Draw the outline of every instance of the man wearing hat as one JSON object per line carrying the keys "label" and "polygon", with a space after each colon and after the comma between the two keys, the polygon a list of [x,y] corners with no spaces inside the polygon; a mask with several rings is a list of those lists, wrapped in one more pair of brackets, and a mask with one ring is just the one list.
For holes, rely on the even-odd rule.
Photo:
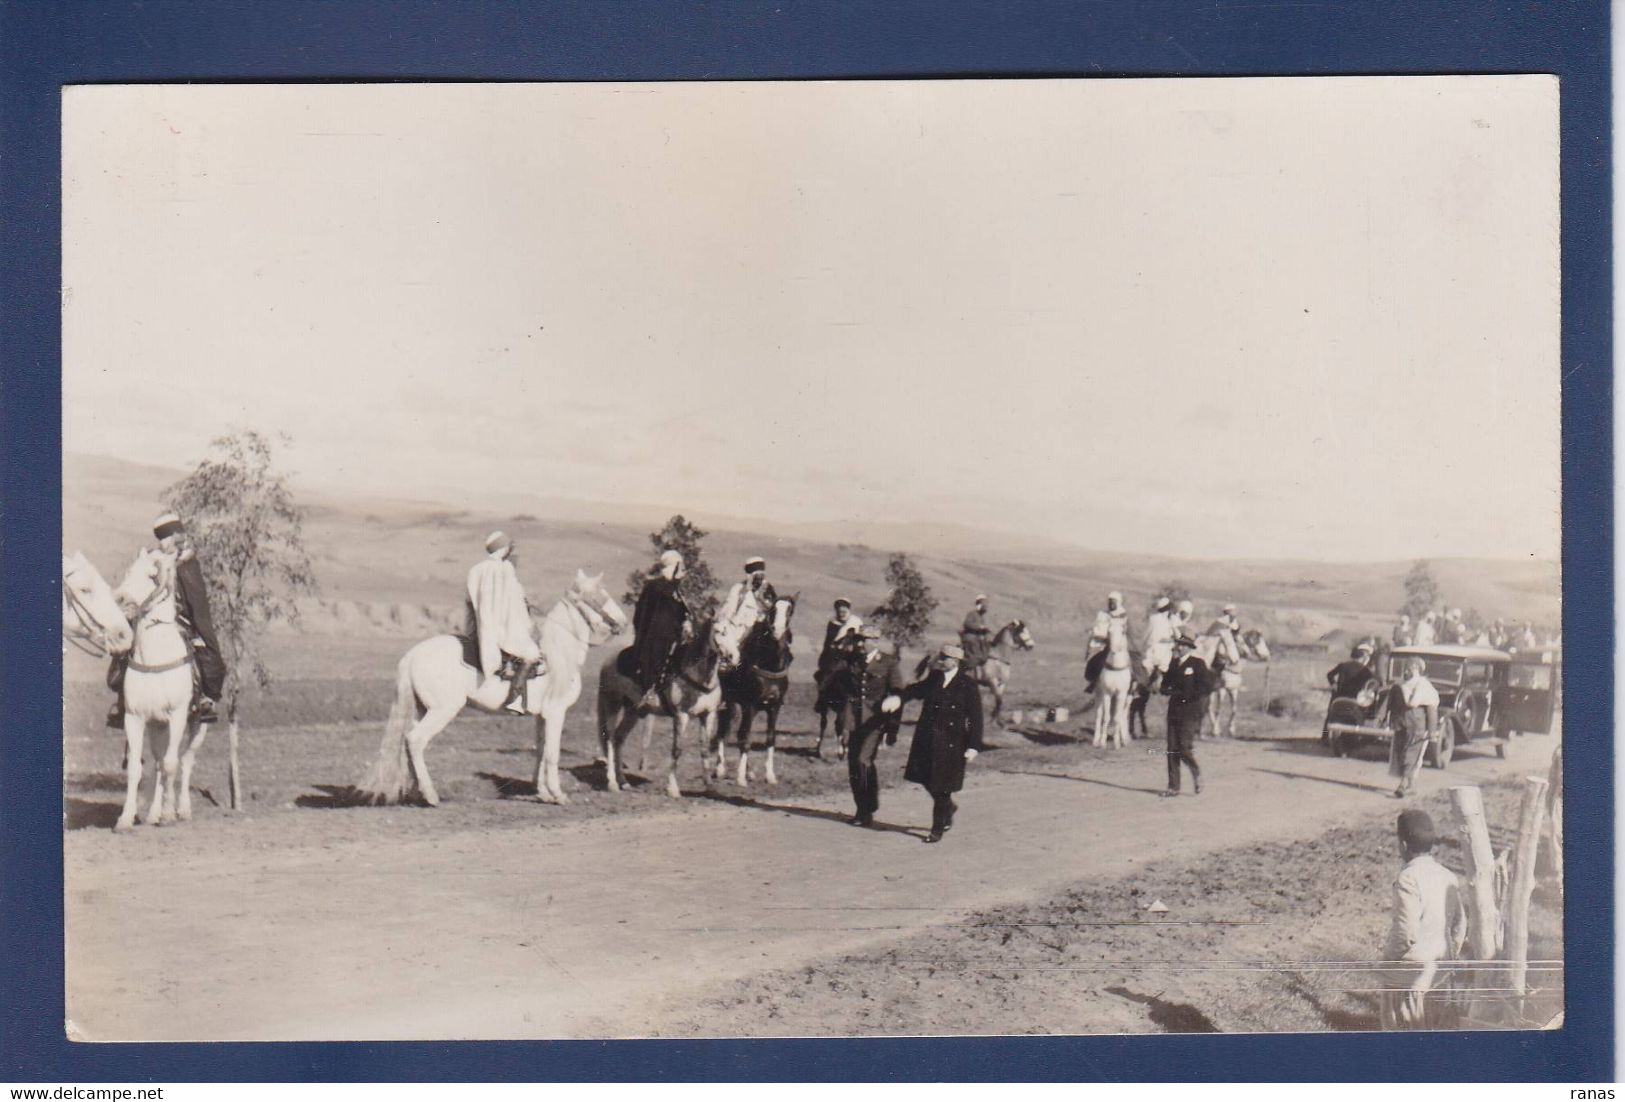
{"label": "man wearing hat", "polygon": [[1173,661],[1159,691],[1169,697],[1167,720],[1167,789],[1161,794],[1166,797],[1178,796],[1181,785],[1181,763],[1188,767],[1192,775],[1195,794],[1202,791],[1200,769],[1193,752],[1207,704],[1207,698],[1214,688],[1213,676],[1207,665],[1195,652],[1196,639],[1188,629],[1182,629],[1175,640]]}
{"label": "man wearing hat", "polygon": [[863,827],[871,826],[874,814],[878,811],[880,786],[875,762],[882,737],[888,745],[894,745],[901,722],[901,711],[884,711],[883,704],[889,697],[900,697],[907,687],[897,649],[893,642],[882,637],[878,627],[865,624],[860,630],[866,658],[859,688],[862,705],[868,716],[860,725],[848,745],[849,778],[856,809],[850,824]]}
{"label": "man wearing hat", "polygon": [[[1333,701],[1339,698],[1357,698],[1366,685],[1379,679],[1373,667],[1374,646],[1369,640],[1361,640],[1352,647],[1350,658],[1340,663],[1326,674]],[[1321,741],[1329,741],[1329,705],[1327,719],[1323,724]]]}
{"label": "man wearing hat", "polygon": [[1447,1019],[1444,1000],[1431,992],[1440,978],[1440,962],[1458,959],[1467,933],[1467,919],[1458,878],[1431,855],[1438,834],[1428,813],[1413,809],[1401,813],[1396,824],[1403,868],[1394,882],[1391,926],[1382,957],[1387,966],[1380,1003],[1380,1025],[1383,1030],[1447,1028],[1455,1024]]}
{"label": "man wearing hat", "polygon": [[984,594],[979,594],[975,597],[973,608],[965,617],[960,632],[960,644],[964,653],[966,666],[977,667],[984,664],[989,652],[992,632],[987,623],[988,597]]}
{"label": "man wearing hat", "polygon": [[957,807],[951,796],[962,788],[967,762],[974,760],[982,748],[983,715],[980,694],[975,682],[960,669],[965,656],[962,648],[953,644],[943,645],[927,677],[884,699],[881,708],[890,714],[899,710],[903,701],[914,699],[923,701],[905,771],[905,779],[923,786],[933,797],[932,827],[925,841],[936,844],[952,826]]}
{"label": "man wearing hat", "polygon": [[762,619],[772,616],[777,602],[776,590],[767,582],[765,560],[759,556],[750,556],[744,564],[745,579],[732,585],[719,612],[719,621],[734,638],[743,641]]}
{"label": "man wearing hat", "polygon": [[[223,693],[227,669],[213,626],[209,597],[202,569],[183,523],[175,513],[166,513],[154,522],[153,531],[160,549],[176,557],[175,577],[178,621],[184,635],[191,639],[197,674],[198,695],[193,704],[192,719],[201,723],[217,722],[216,706]],[[109,670],[108,683],[117,695],[106,721],[109,727],[123,728],[123,677],[129,658],[127,654],[115,657]]]}
{"label": "man wearing hat", "polygon": [[541,664],[540,650],[532,635],[530,615],[523,588],[516,574],[517,550],[515,542],[502,531],[493,531],[485,541],[486,557],[472,568],[467,577],[468,632],[477,640],[482,675],[487,679],[501,674],[505,667],[503,656],[508,655],[518,664],[502,707],[513,714],[525,715],[524,689]]}
{"label": "man wearing hat", "polygon": [[851,652],[850,648],[854,646],[864,625],[861,619],[852,613],[852,604],[849,598],[840,597],[835,600],[831,619],[827,622],[825,635],[814,676],[815,684],[819,689],[817,706],[822,710],[830,705],[824,695],[824,685],[830,674],[835,671]]}
{"label": "man wearing hat", "polygon": [[692,630],[692,614],[679,589],[687,569],[682,556],[676,549],[668,548],[661,552],[658,562],[639,593],[633,616],[634,634],[630,675],[645,694],[640,707],[653,709],[659,706],[658,692],[667,672],[671,656],[686,633]]}
{"label": "man wearing hat", "polygon": [[1171,664],[1176,631],[1170,600],[1165,596],[1159,596],[1147,618],[1145,667],[1147,672],[1147,685],[1149,692],[1159,692],[1162,679],[1166,674]]}

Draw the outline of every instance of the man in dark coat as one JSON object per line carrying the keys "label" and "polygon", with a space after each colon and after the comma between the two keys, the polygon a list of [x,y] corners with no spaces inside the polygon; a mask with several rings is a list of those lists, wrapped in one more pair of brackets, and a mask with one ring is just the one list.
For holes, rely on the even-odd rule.
{"label": "man in dark coat", "polygon": [[[1340,663],[1326,674],[1333,701],[1342,698],[1356,699],[1367,684],[1378,680],[1378,676],[1372,667],[1373,646],[1370,642],[1362,640],[1353,647],[1350,658]],[[1323,725],[1321,739],[1324,743],[1330,739],[1329,727],[1331,708],[1329,703],[1327,717]]]}
{"label": "man in dark coat", "polygon": [[[175,578],[178,622],[183,634],[192,642],[198,688],[191,717],[199,723],[217,723],[216,706],[223,693],[227,670],[213,625],[208,593],[202,570],[182,521],[174,514],[166,514],[155,521],[153,530],[161,549],[177,557]],[[117,694],[107,720],[108,727],[123,728],[123,677],[129,658],[128,654],[114,658],[108,674],[108,684]]]}
{"label": "man in dark coat", "polygon": [[926,842],[937,843],[951,827],[957,807],[951,797],[963,787],[966,764],[977,756],[982,747],[983,714],[980,694],[975,682],[960,669],[965,653],[960,646],[944,644],[930,674],[894,696],[887,697],[882,706],[887,712],[896,712],[904,700],[917,699],[923,701],[905,771],[905,779],[923,786],[933,796],[933,823]]}
{"label": "man in dark coat", "polygon": [[1163,680],[1161,692],[1170,697],[1167,716],[1167,751],[1168,785],[1162,796],[1177,796],[1181,790],[1181,762],[1190,768],[1196,795],[1201,793],[1200,769],[1192,753],[1207,706],[1207,696],[1215,689],[1214,676],[1207,665],[1195,652],[1196,640],[1188,630],[1182,630],[1176,638],[1173,663]]}
{"label": "man in dark coat", "polygon": [[679,551],[673,549],[662,551],[656,572],[647,579],[638,597],[633,616],[634,636],[631,667],[634,680],[645,693],[643,705],[652,708],[658,706],[656,694],[673,652],[692,622],[692,615],[679,589],[686,567]]}
{"label": "man in dark coat", "polygon": [[866,655],[866,663],[859,688],[863,709],[867,715],[848,745],[849,778],[857,812],[850,821],[852,825],[867,827],[872,825],[874,815],[878,810],[880,785],[875,762],[882,737],[888,746],[895,744],[902,717],[900,710],[887,712],[883,709],[884,701],[893,697],[900,699],[907,686],[896,645],[881,637],[877,627],[866,625],[861,629]]}
{"label": "man in dark coat", "polygon": [[862,620],[853,614],[850,598],[841,597],[834,602],[832,618],[827,622],[825,635],[814,676],[815,684],[818,688],[817,707],[821,710],[832,705],[826,696],[826,686],[829,680],[852,655],[863,628]]}

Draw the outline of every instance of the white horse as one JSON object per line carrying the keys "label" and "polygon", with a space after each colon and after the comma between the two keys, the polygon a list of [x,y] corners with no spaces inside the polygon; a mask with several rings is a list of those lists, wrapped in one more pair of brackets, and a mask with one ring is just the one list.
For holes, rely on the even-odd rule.
{"label": "white horse", "polygon": [[132,629],[107,582],[81,552],[77,551],[63,557],[62,619],[64,643],[72,642],[87,653],[100,657],[128,652],[133,642]]}
{"label": "white horse", "polygon": [[[1199,640],[1198,652],[1215,672],[1217,686],[1208,698],[1208,723],[1213,737],[1235,737],[1235,726],[1239,703],[1239,694],[1243,686],[1243,668],[1246,660],[1269,661],[1270,654],[1266,639],[1260,631],[1253,629],[1243,632],[1239,638],[1232,632],[1212,629]],[[1224,710],[1228,703],[1228,716]]]}
{"label": "white horse", "polygon": [[[482,673],[464,662],[462,639],[446,633],[415,644],[397,666],[397,693],[382,739],[379,758],[357,789],[374,802],[395,803],[407,795],[414,777],[417,789],[428,806],[438,806],[440,801],[423,757],[428,745],[468,704],[491,714],[503,714],[509,685],[498,677],[482,682]],[[536,798],[544,803],[565,804],[570,802],[560,785],[558,763],[565,714],[582,692],[581,672],[590,646],[602,644],[625,628],[628,618],[602,585],[602,574],[590,577],[578,569],[573,584],[542,620],[539,644],[546,671],[524,689],[525,712],[536,717]]]}
{"label": "white horse", "polygon": [[175,555],[158,549],[140,551],[114,595],[118,601],[134,610],[133,645],[123,684],[126,741],[126,796],[115,830],[121,832],[133,829],[142,770],[143,745],[148,724],[155,721],[167,728],[168,737],[161,756],[153,745],[159,774],[144,823],[162,825],[191,819],[190,781],[196,754],[208,734],[205,726],[188,720],[194,692],[194,659],[192,647],[176,621]]}
{"label": "white horse", "polygon": [[1097,705],[1093,741],[1093,747],[1103,747],[1112,741],[1120,749],[1128,742],[1128,714],[1133,683],[1133,664],[1125,617],[1112,617],[1108,627],[1103,666],[1096,680],[1095,691]]}

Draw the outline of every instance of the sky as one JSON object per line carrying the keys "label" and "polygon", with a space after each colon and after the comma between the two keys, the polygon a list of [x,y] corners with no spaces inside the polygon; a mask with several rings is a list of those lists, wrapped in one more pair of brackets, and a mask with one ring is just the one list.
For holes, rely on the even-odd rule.
{"label": "sky", "polygon": [[195,463],[210,438],[234,426],[289,434],[288,462],[308,484],[409,497],[489,492],[643,504],[773,522],[948,521],[1107,549],[1207,558],[1397,559],[1428,555],[1556,558],[1560,535],[1557,82],[1534,77],[489,85],[83,86],[64,89],[64,449],[169,465]]}

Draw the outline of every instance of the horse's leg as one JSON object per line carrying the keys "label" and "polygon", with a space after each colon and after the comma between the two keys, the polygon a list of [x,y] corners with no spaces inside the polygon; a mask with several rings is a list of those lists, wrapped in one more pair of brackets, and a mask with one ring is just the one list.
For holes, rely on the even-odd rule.
{"label": "horse's leg", "polygon": [[1101,748],[1105,747],[1106,731],[1105,721],[1107,704],[1106,696],[1102,688],[1097,681],[1095,696],[1095,711],[1094,730],[1091,745],[1096,748]]}
{"label": "horse's leg", "polygon": [[[738,744],[739,758],[735,783],[742,787],[747,787],[749,782],[748,758],[750,749],[750,735],[755,716],[755,709],[753,704],[740,704],[738,735]],[[719,780],[724,772],[719,762],[718,776]],[[719,746],[727,740],[722,736],[719,740]]]}
{"label": "horse's leg", "polygon": [[819,760],[823,759],[823,746],[829,722],[829,711],[828,707],[818,708],[819,722],[819,730],[817,742],[815,746],[815,755]]}
{"label": "horse's leg", "polygon": [[627,785],[624,770],[624,760],[625,740],[639,720],[636,709],[623,703],[621,709],[616,715],[614,725],[606,739],[606,774],[608,791],[617,792]]}
{"label": "horse's leg", "polygon": [[1128,688],[1120,689],[1115,695],[1114,708],[1116,735],[1119,748],[1125,748],[1129,740],[1128,713],[1129,701]]}
{"label": "horse's leg", "polygon": [[559,755],[564,716],[563,710],[551,705],[545,705],[536,718],[537,761],[536,768],[536,797],[543,802],[564,805],[572,802],[562,789],[559,776]]}
{"label": "horse's leg", "polygon": [[191,779],[197,753],[208,735],[208,726],[200,723],[192,723],[188,725],[186,745],[181,757],[181,770],[179,784],[179,796],[176,811],[177,818],[183,822],[192,820],[191,793]]}
{"label": "horse's leg", "polygon": [[1236,738],[1236,721],[1239,708],[1239,688],[1225,690],[1229,700],[1230,709],[1227,727],[1227,737]]}
{"label": "horse's leg", "polygon": [[126,710],[124,718],[126,738],[126,794],[121,814],[113,829],[118,832],[125,832],[134,829],[141,780],[143,769],[142,760],[146,721]]}
{"label": "horse's leg", "polygon": [[438,806],[440,801],[426,765],[425,754],[428,743],[453,720],[461,709],[460,703],[455,706],[439,706],[428,709],[406,735],[408,756],[420,793],[427,804],[432,807]]}
{"label": "horse's leg", "polygon": [[[712,715],[714,722],[707,725],[709,734],[704,740],[708,755],[715,755],[715,760],[706,767],[705,774],[710,779],[723,780],[727,777],[726,750],[728,737],[736,721],[739,725],[741,732],[745,731],[748,722],[743,705],[724,703]],[[748,734],[741,740],[741,768],[744,768],[743,756],[748,747]]]}
{"label": "horse's leg", "polygon": [[776,703],[768,706],[766,710],[766,737],[767,743],[764,779],[768,785],[777,785],[778,781],[776,775],[774,765],[777,728],[777,721],[780,705]]}
{"label": "horse's leg", "polygon": [[671,759],[667,782],[667,795],[673,798],[680,798],[682,794],[677,777],[681,753],[681,744],[687,728],[688,716],[685,710],[677,708],[672,718],[673,730]]}

